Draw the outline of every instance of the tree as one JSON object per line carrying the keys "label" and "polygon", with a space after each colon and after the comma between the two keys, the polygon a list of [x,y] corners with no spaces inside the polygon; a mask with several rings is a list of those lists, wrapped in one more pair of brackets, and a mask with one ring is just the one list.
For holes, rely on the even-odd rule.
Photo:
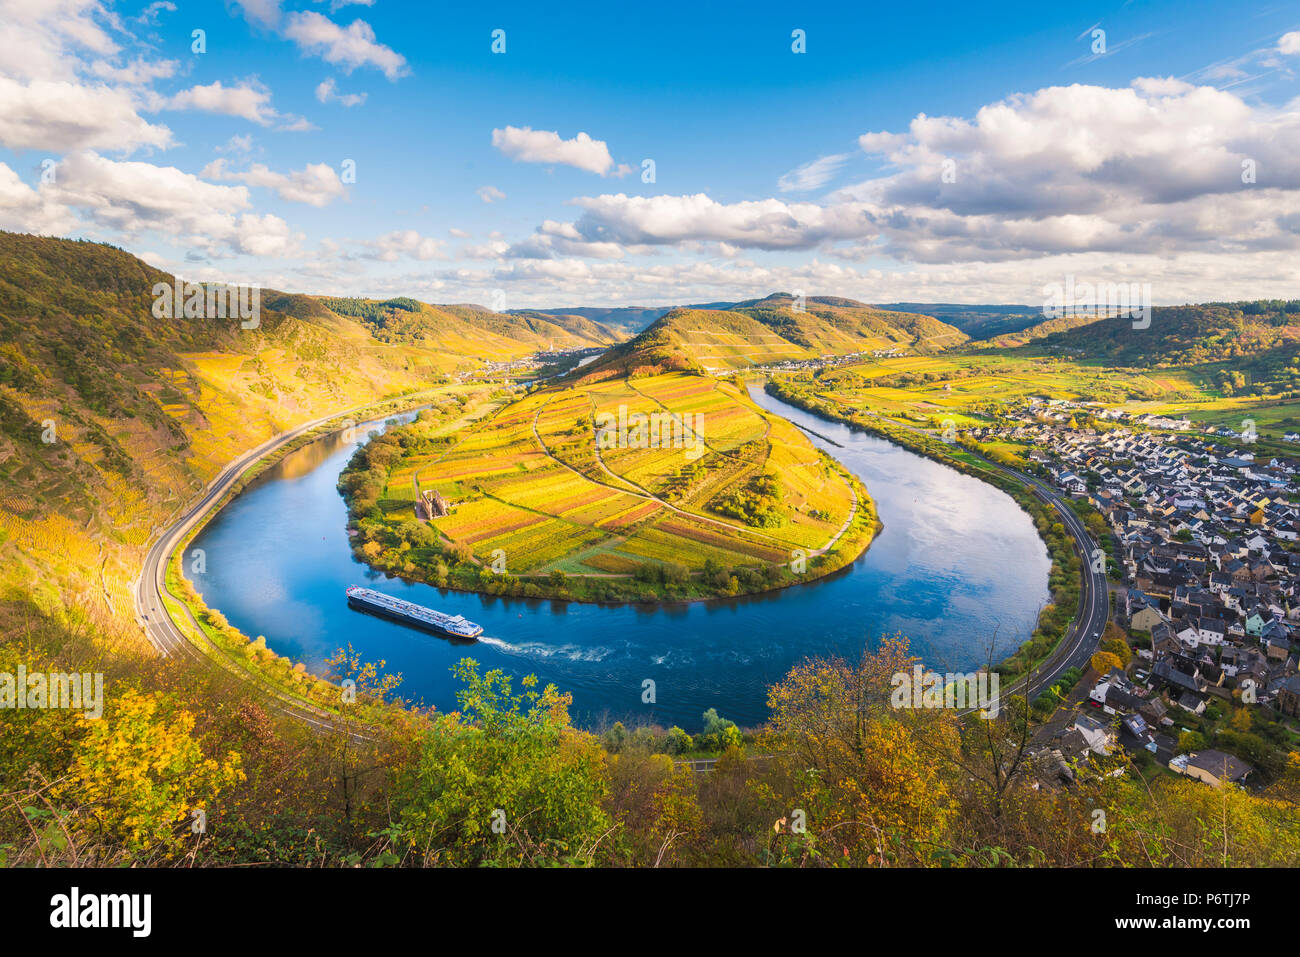
{"label": "tree", "polygon": [[1114,653],[1107,651],[1099,651],[1094,653],[1090,661],[1091,667],[1099,674],[1104,675],[1109,673],[1113,669],[1118,669],[1123,670],[1123,663]]}
{"label": "tree", "polygon": [[[891,708],[889,700],[893,676],[909,673],[916,660],[908,653],[905,639],[886,639],[877,651],[866,651],[855,664],[838,658],[803,661],[769,691],[770,724],[761,741],[774,766],[761,788],[776,817],[787,816],[796,808],[806,812],[808,837],[789,851],[802,860],[813,854],[829,863],[860,864],[881,863],[882,856],[912,862],[908,849],[939,836],[954,803],[943,778],[938,754],[953,755],[958,744],[951,716],[917,710],[906,713]],[[794,836],[778,830],[779,844],[792,844]],[[773,852],[785,857],[787,849],[779,846]]]}
{"label": "tree", "polygon": [[90,726],[79,746],[67,779],[58,788],[59,793],[91,809],[100,824],[137,852],[157,846],[173,850],[183,845],[191,833],[186,825],[194,812],[217,808],[221,791],[245,779],[239,754],[233,751],[209,758],[194,733],[196,717],[169,694],[128,691],[110,705],[102,719],[86,722]]}
{"label": "tree", "polygon": [[393,795],[394,821],[387,834],[395,849],[424,865],[531,865],[590,862],[612,823],[602,805],[606,792],[605,756],[594,736],[571,728],[568,711],[571,698],[550,685],[538,692],[536,676],[524,677],[520,695],[513,692],[512,679],[499,669],[480,675],[476,661],[463,658],[453,670],[464,686],[456,693],[461,713],[440,716],[422,741],[417,759],[398,776]]}
{"label": "tree", "polygon": [[693,746],[693,741],[690,735],[678,726],[673,726],[667,733],[664,747],[666,752],[670,754],[682,754],[690,751]]}
{"label": "tree", "polygon": [[1113,655],[1121,662],[1121,667],[1125,667],[1132,659],[1132,652],[1126,640],[1114,637],[1105,637],[1099,644],[1099,650]]}

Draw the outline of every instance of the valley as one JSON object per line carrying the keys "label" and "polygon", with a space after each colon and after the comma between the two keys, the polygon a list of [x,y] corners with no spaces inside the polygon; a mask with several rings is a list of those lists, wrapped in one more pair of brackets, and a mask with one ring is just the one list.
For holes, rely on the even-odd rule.
{"label": "valley", "polygon": [[[926,663],[998,674],[1033,732],[1027,775],[1052,788],[1055,754],[1082,769],[1142,744],[1105,748],[1070,696],[1119,662],[1131,700],[1185,707],[1167,683],[1135,688],[1142,654],[1189,654],[1146,647],[1130,595],[1142,564],[1115,531],[1114,462],[1079,483],[1061,466],[1077,442],[1104,435],[1196,434],[1215,455],[1269,456],[1282,492],[1257,508],[1268,533],[1236,555],[1268,557],[1259,589],[1288,589],[1297,497],[1289,479],[1297,423],[1290,312],[1270,303],[1153,310],[1154,339],[1138,353],[1112,321],[1036,328],[1015,311],[935,309],[967,324],[979,339],[934,317],[833,298],[784,296],[641,314],[645,329],[611,328],[575,312],[493,311],[407,299],[346,299],[264,291],[258,325],[183,316],[160,326],[147,310],[157,272],[109,246],[4,235],[6,342],[0,356],[6,494],[0,514],[8,628],[24,633],[32,665],[94,660],[107,667],[112,708],[129,706],[128,686],[213,716],[232,703],[245,722],[302,727],[315,762],[342,746],[381,756],[413,721],[449,742],[472,726],[453,716],[465,684],[521,673],[540,674],[575,708],[573,734],[617,756],[634,734],[640,748],[718,772],[726,756],[764,753],[807,664],[890,650],[903,634]],[[1134,761],[1168,789],[1215,732],[1273,789],[1288,781],[1291,619],[1284,599],[1255,606],[1269,644],[1250,675],[1265,688],[1263,703],[1228,694],[1180,737],[1150,732],[1162,762]],[[479,621],[485,629],[472,653],[346,609],[339,596],[356,581]],[[1209,361],[1221,328],[1233,330],[1239,357]],[[253,787],[242,812],[265,820],[271,796]],[[1171,594],[1167,618],[1186,614],[1186,598]],[[35,738],[11,759],[42,760]],[[351,680],[363,690],[356,704],[338,696]],[[1177,520],[1181,542],[1205,527]]]}

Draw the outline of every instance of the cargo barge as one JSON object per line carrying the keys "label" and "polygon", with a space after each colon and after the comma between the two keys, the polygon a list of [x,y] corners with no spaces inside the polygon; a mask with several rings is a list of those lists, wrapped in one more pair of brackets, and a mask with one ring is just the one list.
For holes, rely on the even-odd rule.
{"label": "cargo barge", "polygon": [[384,617],[431,632],[455,639],[473,640],[483,633],[483,627],[458,615],[452,616],[411,602],[356,585],[350,585],[346,590],[348,602],[351,607]]}

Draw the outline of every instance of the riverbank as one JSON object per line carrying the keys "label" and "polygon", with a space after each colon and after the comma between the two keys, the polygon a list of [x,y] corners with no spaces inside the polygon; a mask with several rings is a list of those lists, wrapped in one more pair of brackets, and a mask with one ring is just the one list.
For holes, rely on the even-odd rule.
{"label": "riverbank", "polygon": [[1052,601],[1041,610],[1034,633],[1014,653],[995,665],[993,669],[1008,677],[1026,676],[1057,652],[1068,634],[1082,599],[1081,564],[1068,532],[1053,511],[1024,484],[996,466],[962,447],[925,433],[886,421],[878,417],[844,409],[816,396],[810,384],[803,389],[790,380],[770,379],[763,385],[766,393],[817,416],[877,435],[913,452],[992,485],[1012,497],[1033,520],[1040,537],[1047,547],[1052,562],[1049,583]]}
{"label": "riverbank", "polygon": [[[226,479],[224,491],[200,514],[162,557],[163,577],[154,605],[142,599],[138,605],[156,609],[150,632],[169,624],[172,639],[187,642],[197,653],[214,660],[220,667],[257,683],[285,710],[305,716],[308,721],[337,720],[346,711],[349,718],[379,719],[388,706],[364,691],[343,710],[338,685],[324,677],[308,672],[304,664],[270,650],[263,635],[253,639],[229,623],[221,612],[208,606],[185,571],[186,549],[201,535],[208,523],[266,472],[296,453],[333,434],[346,434],[367,425],[424,409],[423,400],[440,390],[430,390],[387,399],[340,413],[280,444]],[[206,570],[206,555],[201,549],[190,551],[190,573],[202,575]],[[143,592],[147,579],[143,575],[138,586]],[[340,659],[339,666],[346,668],[348,662]]]}

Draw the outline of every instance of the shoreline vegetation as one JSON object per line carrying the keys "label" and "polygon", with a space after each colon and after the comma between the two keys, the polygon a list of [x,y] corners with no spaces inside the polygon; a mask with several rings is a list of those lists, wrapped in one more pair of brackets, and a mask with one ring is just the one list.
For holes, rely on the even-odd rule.
{"label": "shoreline vegetation", "polygon": [[[823,578],[859,559],[882,527],[867,488],[836,460],[812,446],[792,425],[768,416],[740,395],[736,385],[690,375],[653,377],[631,386],[637,396],[677,394],[723,393],[726,403],[700,414],[730,421],[747,415],[758,436],[739,436],[731,449],[705,434],[703,464],[672,465],[672,450],[652,449],[645,455],[596,451],[598,432],[580,415],[571,418],[554,406],[588,409],[586,392],[574,397],[571,389],[544,389],[524,396],[493,395],[491,414],[473,416],[483,404],[426,409],[415,422],[389,430],[356,450],[337,484],[349,508],[349,530],[357,560],[389,575],[453,590],[502,596],[597,603],[694,601],[755,595]],[[454,539],[441,522],[426,520],[417,491],[442,490],[482,526],[505,528],[503,537],[483,543]],[[514,479],[516,471],[534,486],[561,480],[580,505],[563,516],[552,503],[564,494],[559,490],[526,508],[498,476]],[[533,528],[550,537],[526,567],[516,572],[502,557]],[[826,485],[841,483],[838,503],[809,494],[810,477]],[[573,515],[590,506],[603,508],[602,518],[581,526]],[[472,416],[477,430],[462,432],[451,429]],[[813,460],[791,465],[789,448]],[[497,442],[503,434],[508,444],[473,449],[473,443]],[[652,455],[656,472],[641,468]],[[548,418],[564,416],[563,431]],[[782,435],[768,440],[775,425]],[[744,554],[768,560],[743,561]]]}
{"label": "shoreline vegetation", "polygon": [[[869,432],[922,456],[993,485],[1012,497],[1033,521],[1052,561],[1048,584],[1052,600],[1040,611],[1033,633],[1014,652],[992,667],[1003,676],[1017,679],[1028,675],[1059,646],[1079,608],[1081,589],[1080,564],[1064,525],[1050,509],[1019,482],[992,468],[964,446],[906,428],[884,419],[842,407],[814,395],[815,383],[769,378],[763,388],[769,395],[821,417]],[[1034,700],[1038,711],[1049,709],[1070,690],[1059,682]]]}

